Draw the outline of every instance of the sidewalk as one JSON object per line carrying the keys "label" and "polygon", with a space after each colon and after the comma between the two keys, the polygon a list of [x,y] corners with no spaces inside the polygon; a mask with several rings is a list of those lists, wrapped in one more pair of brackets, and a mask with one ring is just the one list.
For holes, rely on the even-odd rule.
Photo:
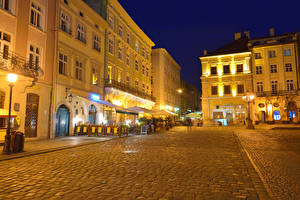
{"label": "sidewalk", "polygon": [[[55,139],[43,140],[29,141],[25,142],[24,148],[24,152],[18,153],[14,153],[9,155],[3,154],[2,153],[3,146],[0,146],[1,153],[0,154],[0,162],[5,160],[9,160],[19,158],[50,152],[77,147],[92,144],[94,144],[106,141],[111,140],[115,138],[120,138],[117,136],[95,137],[79,136],[78,136],[69,136],[71,137],[67,137]],[[132,134],[128,135],[132,137]]]}
{"label": "sidewalk", "polygon": [[300,124],[271,124],[273,125],[265,124],[259,124],[254,126],[256,127],[254,128],[259,129],[271,130],[274,129],[299,129],[300,131]]}

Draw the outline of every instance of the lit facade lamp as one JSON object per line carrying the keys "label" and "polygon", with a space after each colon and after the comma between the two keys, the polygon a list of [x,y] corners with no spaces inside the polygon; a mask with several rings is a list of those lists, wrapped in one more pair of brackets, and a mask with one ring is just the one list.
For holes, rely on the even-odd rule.
{"label": "lit facade lamp", "polygon": [[246,128],[249,129],[254,129],[254,126],[251,119],[250,110],[250,103],[254,101],[255,97],[256,96],[250,93],[249,93],[245,96],[243,96],[243,99],[247,102],[248,106],[248,111],[247,124]]}
{"label": "lit facade lamp", "polygon": [[11,113],[12,95],[12,91],[15,84],[18,78],[19,77],[15,74],[11,73],[7,75],[7,79],[9,83],[10,91],[9,108],[8,118],[7,129],[5,138],[5,142],[3,150],[3,154],[4,153],[8,154],[11,153],[10,147],[11,143]]}
{"label": "lit facade lamp", "polygon": [[65,90],[66,94],[65,99],[70,103],[72,103],[73,95],[69,92],[71,92],[71,88],[66,88]]}

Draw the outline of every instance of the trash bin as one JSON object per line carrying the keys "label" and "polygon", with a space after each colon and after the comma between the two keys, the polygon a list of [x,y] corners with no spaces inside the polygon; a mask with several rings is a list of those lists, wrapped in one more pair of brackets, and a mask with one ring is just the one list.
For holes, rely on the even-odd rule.
{"label": "trash bin", "polygon": [[20,132],[12,132],[11,135],[12,142],[11,143],[11,151],[15,153],[20,152],[22,152],[24,149],[24,142],[25,140],[24,133]]}

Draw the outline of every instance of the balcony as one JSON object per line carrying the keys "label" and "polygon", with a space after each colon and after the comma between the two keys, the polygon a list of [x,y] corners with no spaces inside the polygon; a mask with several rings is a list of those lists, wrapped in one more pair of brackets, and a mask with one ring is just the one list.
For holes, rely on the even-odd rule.
{"label": "balcony", "polygon": [[0,52],[0,70],[3,70],[9,72],[14,73],[25,76],[29,77],[34,78],[41,76],[43,74],[43,70],[38,66],[32,63],[31,63],[25,58],[18,55],[13,52],[8,51]]}
{"label": "balcony", "polygon": [[150,100],[155,102],[155,98],[148,94],[135,88],[128,86],[127,84],[121,83],[115,80],[111,80],[105,79],[105,87],[113,88],[129,93],[144,99]]}
{"label": "balcony", "polygon": [[297,93],[297,90],[279,90],[277,91],[271,91],[257,92],[256,95],[258,97],[264,97],[279,96],[294,95],[298,94]]}

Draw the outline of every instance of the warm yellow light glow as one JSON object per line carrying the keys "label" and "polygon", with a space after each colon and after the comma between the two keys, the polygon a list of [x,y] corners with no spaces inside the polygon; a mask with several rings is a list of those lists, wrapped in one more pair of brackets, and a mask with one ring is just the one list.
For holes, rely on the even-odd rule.
{"label": "warm yellow light glow", "polygon": [[271,113],[272,113],[272,106],[273,108],[272,104],[269,104],[268,107],[268,112]]}
{"label": "warm yellow light glow", "polygon": [[237,95],[236,89],[232,89],[232,93],[234,97],[235,96]]}
{"label": "warm yellow light glow", "polygon": [[219,84],[219,88],[218,86],[219,91],[219,95],[220,97],[224,95],[223,86],[222,84]]}
{"label": "warm yellow light glow", "polygon": [[183,92],[182,89],[178,89],[178,93],[181,94]]}
{"label": "warm yellow light glow", "polygon": [[250,95],[250,100],[254,100],[255,96],[254,95]]}
{"label": "warm yellow light glow", "polygon": [[113,100],[112,102],[113,104],[118,106],[122,106],[122,102],[121,102],[117,100]]}
{"label": "warm yellow light glow", "polygon": [[173,107],[168,105],[166,105],[166,109],[169,110],[173,110]]}
{"label": "warm yellow light glow", "polygon": [[8,82],[13,83],[15,83],[17,81],[18,77],[16,74],[11,73],[7,75],[7,78]]}
{"label": "warm yellow light glow", "polygon": [[166,107],[162,105],[161,107],[160,105],[160,110],[164,110],[165,108]]}

